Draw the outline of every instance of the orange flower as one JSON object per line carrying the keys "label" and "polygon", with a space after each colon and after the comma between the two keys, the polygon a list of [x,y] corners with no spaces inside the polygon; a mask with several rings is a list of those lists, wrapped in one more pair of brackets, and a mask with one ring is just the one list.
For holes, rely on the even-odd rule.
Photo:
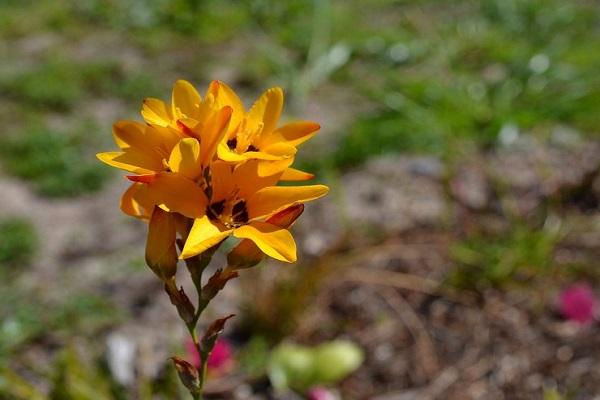
{"label": "orange flower", "polygon": [[215,155],[217,145],[226,134],[232,108],[223,107],[217,111],[207,115],[184,133],[169,126],[144,125],[133,121],[121,121],[114,125],[113,134],[120,151],[100,153],[96,157],[110,165],[136,174],[127,177],[135,183],[126,191],[121,201],[121,209],[129,215],[148,219],[153,206],[158,205],[166,211],[178,212],[191,218],[203,215],[206,201],[203,190],[207,184],[201,179]]}
{"label": "orange flower", "polygon": [[[221,81],[213,81],[209,88],[208,93],[213,95],[218,106],[230,106],[233,110],[230,124],[227,135],[218,148],[218,157],[222,160],[237,163],[252,159],[262,160],[258,171],[261,176],[267,176],[284,170],[292,164],[299,145],[310,139],[320,128],[319,124],[308,121],[299,121],[290,123],[277,127],[282,112],[284,99],[283,90],[277,86],[264,92],[247,112],[239,98],[231,88]],[[297,170],[289,170],[283,179],[290,180],[300,180],[309,179],[313,176]]]}
{"label": "orange flower", "polygon": [[[293,262],[296,258],[295,241],[287,229],[291,223],[277,222],[276,214],[295,205],[319,198],[327,193],[328,187],[321,185],[276,187],[278,180],[304,180],[312,178],[310,174],[291,168],[297,146],[312,137],[320,127],[312,122],[296,122],[277,127],[283,104],[283,91],[279,88],[272,88],[265,92],[247,113],[232,89],[220,82],[214,80],[203,100],[192,85],[181,79],[174,84],[170,108],[159,99],[146,99],[141,112],[147,124],[130,121],[120,121],[114,125],[113,134],[120,151],[97,154],[99,159],[110,165],[134,174],[126,177],[134,182],[121,198],[121,209],[127,214],[145,219],[152,219],[152,226],[168,226],[172,241],[172,224],[165,213],[176,213],[195,221],[179,258],[188,258],[201,253],[231,235],[251,241],[256,247],[252,248],[247,240],[239,249],[259,249],[265,254],[282,261]],[[164,262],[160,253],[155,259]]]}
{"label": "orange flower", "polygon": [[293,237],[285,227],[279,226],[268,221],[269,217],[293,205],[313,200],[323,196],[328,192],[328,187],[321,185],[297,186],[274,186],[280,178],[281,173],[266,177],[260,176],[258,172],[260,161],[252,160],[236,166],[221,162],[215,162],[212,167],[210,200],[204,216],[196,219],[187,239],[180,258],[188,258],[201,253],[219,243],[230,235],[240,239],[249,239],[266,255],[285,262],[294,262],[296,258],[296,247]]}

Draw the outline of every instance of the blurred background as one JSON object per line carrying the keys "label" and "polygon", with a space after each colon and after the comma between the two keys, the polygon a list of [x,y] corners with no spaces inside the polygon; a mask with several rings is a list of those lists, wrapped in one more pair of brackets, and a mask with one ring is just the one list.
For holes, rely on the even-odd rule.
{"label": "blurred background", "polygon": [[243,0],[232,2],[212,0],[0,0],[0,399],[186,399],[167,357],[175,354],[192,360],[184,327],[143,258],[146,225],[120,214],[118,201],[127,184],[121,173],[99,164],[93,154],[113,149],[111,126],[118,119],[138,119],[144,97],[169,98],[172,83],[179,78],[190,80],[203,92],[212,78],[223,80],[239,91],[248,107],[263,90],[278,84],[286,90],[285,119],[318,120],[322,132],[300,150],[297,167],[316,172],[316,181],[332,186],[328,197],[309,205],[294,229],[300,253],[296,266],[267,261],[231,283],[211,306],[205,320],[236,312],[211,363],[208,393],[213,399],[590,399],[600,394],[600,334],[596,320],[600,275],[600,4],[590,0],[421,0]]}

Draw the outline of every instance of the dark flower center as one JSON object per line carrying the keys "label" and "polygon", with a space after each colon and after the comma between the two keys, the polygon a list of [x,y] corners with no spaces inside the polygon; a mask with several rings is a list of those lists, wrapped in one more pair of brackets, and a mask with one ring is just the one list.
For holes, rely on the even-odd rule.
{"label": "dark flower center", "polygon": [[245,200],[238,200],[234,205],[232,211],[232,219],[234,223],[238,223],[243,224],[247,223],[249,218],[247,209],[246,202]]}
{"label": "dark flower center", "polygon": [[209,204],[206,209],[206,214],[211,221],[220,221],[229,228],[236,228],[249,222],[249,218],[246,201],[242,199],[238,199],[233,205],[231,209],[231,214],[222,215],[226,209],[226,201],[222,200]]}
{"label": "dark flower center", "polygon": [[[235,137],[233,138],[228,140],[227,143],[228,148],[232,151],[236,151],[237,145],[237,138]],[[246,151],[250,151],[255,152],[259,151],[259,149],[253,145],[251,144],[250,144],[247,149]]]}
{"label": "dark flower center", "polygon": [[223,212],[224,210],[225,204],[225,200],[221,200],[219,201],[211,204],[207,206],[206,213],[207,216],[212,220],[217,220]]}
{"label": "dark flower center", "polygon": [[230,150],[235,150],[237,146],[237,138],[233,138],[227,141],[227,145]]}

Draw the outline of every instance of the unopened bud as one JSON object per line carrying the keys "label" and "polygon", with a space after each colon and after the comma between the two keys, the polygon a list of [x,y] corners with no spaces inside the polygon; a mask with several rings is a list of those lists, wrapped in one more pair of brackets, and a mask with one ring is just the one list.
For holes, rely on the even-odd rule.
{"label": "unopened bud", "polygon": [[146,262],[155,274],[162,280],[166,282],[174,277],[176,273],[177,267],[176,236],[176,226],[172,214],[163,210],[159,207],[155,207],[150,220],[145,254]]}
{"label": "unopened bud", "polygon": [[171,357],[181,381],[192,394],[198,394],[201,392],[200,379],[199,372],[193,365],[186,361],[178,357]]}

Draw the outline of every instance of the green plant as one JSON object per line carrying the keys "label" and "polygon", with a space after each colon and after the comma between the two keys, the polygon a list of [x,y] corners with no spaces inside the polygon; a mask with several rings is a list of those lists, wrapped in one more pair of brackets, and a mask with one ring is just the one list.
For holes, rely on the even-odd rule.
{"label": "green plant", "polygon": [[83,127],[75,133],[60,133],[39,128],[32,128],[21,134],[4,140],[0,149],[0,155],[4,160],[5,167],[8,172],[31,183],[41,194],[52,197],[61,197],[74,196],[99,190],[110,176],[109,170],[99,166],[91,156],[86,154],[86,149],[91,145],[94,138],[93,132],[94,128],[88,125]]}
{"label": "green plant", "polygon": [[67,347],[61,351],[52,367],[51,388],[50,392],[47,396],[32,384],[11,369],[7,368],[0,370],[0,398],[20,400],[47,400],[54,399],[85,400],[90,399],[107,400],[118,399],[111,392],[111,381],[97,366],[83,360],[74,347]]}
{"label": "green plant", "polygon": [[27,219],[19,218],[8,218],[0,220],[0,265],[12,266],[25,265],[29,264],[35,255],[37,250],[38,240],[37,234],[33,225]]}
{"label": "green plant", "polygon": [[254,336],[250,340],[242,349],[239,355],[239,360],[241,367],[249,377],[256,378],[264,375],[267,369],[269,354],[269,346],[268,342],[264,337],[258,336]]}
{"label": "green plant", "polygon": [[476,235],[452,246],[451,251],[456,267],[449,277],[449,284],[456,287],[481,290],[490,286],[495,287],[526,280],[534,276],[543,275],[553,270],[553,251],[562,236],[559,231],[544,229],[533,229],[521,223],[517,223],[506,232],[494,235]]}
{"label": "green plant", "polygon": [[44,107],[63,111],[69,109],[83,93],[82,86],[82,78],[73,64],[64,62],[51,61],[41,64],[33,69],[20,72],[13,76],[4,76],[0,83],[0,91],[7,95],[7,96],[36,107]]}
{"label": "green plant", "polygon": [[28,342],[44,335],[48,338],[67,338],[76,333],[93,335],[115,323],[122,317],[122,313],[111,303],[103,297],[94,294],[78,292],[72,293],[71,297],[52,303],[51,308],[47,299],[33,298],[27,294],[21,292],[13,285],[7,285],[0,285],[0,297],[5,301],[0,307],[0,365],[4,364],[16,351]]}

